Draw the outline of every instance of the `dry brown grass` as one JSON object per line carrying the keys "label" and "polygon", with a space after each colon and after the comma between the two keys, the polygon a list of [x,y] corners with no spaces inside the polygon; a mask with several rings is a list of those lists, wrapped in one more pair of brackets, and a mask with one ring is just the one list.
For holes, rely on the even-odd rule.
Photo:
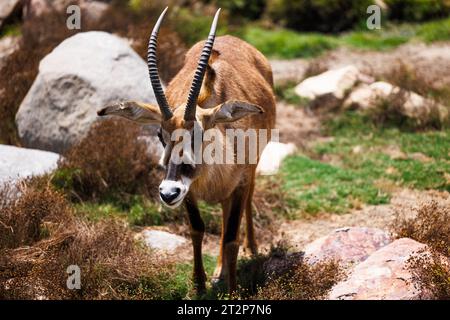
{"label": "dry brown grass", "polygon": [[398,216],[392,226],[394,234],[399,238],[407,237],[426,244],[442,254],[448,257],[450,256],[450,208],[442,204],[438,204],[435,200],[422,205],[418,210],[417,215],[413,218],[405,218],[402,216]]}
{"label": "dry brown grass", "polygon": [[143,194],[150,198],[154,197],[159,193],[157,188],[161,179],[160,173],[156,168],[157,159],[148,153],[146,143],[138,138],[141,133],[141,128],[137,125],[125,120],[117,119],[109,119],[95,123],[84,139],[69,150],[59,162],[58,170],[53,179],[53,183],[69,192],[74,200],[100,200],[114,193],[135,194]]}
{"label": "dry brown grass", "polygon": [[441,300],[450,300],[450,260],[445,258],[436,251],[432,250],[431,254],[426,254],[416,255],[408,260],[408,268],[412,274],[412,278],[411,280],[419,291],[434,299]]}
{"label": "dry brown grass", "polygon": [[333,286],[341,279],[343,278],[344,274],[338,263],[334,261],[328,261],[326,262],[321,262],[311,265],[305,262],[301,262],[291,270],[280,277],[271,279],[265,286],[259,289],[255,297],[256,299],[279,300],[317,300],[324,299]]}
{"label": "dry brown grass", "polygon": [[416,217],[407,219],[403,217],[399,216],[393,224],[392,227],[394,233],[398,238],[407,237],[428,245],[430,249],[428,253],[424,252],[413,256],[408,262],[408,268],[412,274],[412,281],[416,288],[435,299],[450,299],[450,208],[434,201],[432,201],[421,206],[418,210]]}
{"label": "dry brown grass", "polygon": [[239,262],[238,271],[238,275],[240,286],[240,298],[278,300],[314,300],[323,299],[331,288],[345,275],[338,262],[334,261],[321,262],[313,265],[308,264],[304,259],[302,252],[294,253],[290,253],[286,244],[281,241],[266,254],[260,254],[254,257],[247,259],[243,259]]}
{"label": "dry brown grass", "polygon": [[[69,204],[60,193],[54,190],[46,178],[24,182],[19,188],[20,192],[7,201],[2,201],[0,212],[1,236],[0,241],[0,299],[112,299],[125,298],[146,299],[159,298],[164,295],[166,283],[171,266],[160,262],[155,255],[137,246],[130,231],[122,222],[115,220],[103,221],[93,224],[87,223],[75,217]],[[66,284],[68,276],[66,272],[68,265],[78,265],[81,270],[81,290],[68,290]],[[11,189],[3,190],[1,195],[11,194]]]}

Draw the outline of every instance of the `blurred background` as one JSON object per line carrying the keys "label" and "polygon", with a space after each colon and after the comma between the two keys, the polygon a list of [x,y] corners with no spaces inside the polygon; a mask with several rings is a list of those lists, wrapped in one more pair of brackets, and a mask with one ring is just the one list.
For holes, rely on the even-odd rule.
{"label": "blurred background", "polygon": [[[192,262],[188,224],[183,210],[169,210],[161,206],[156,191],[162,176],[156,165],[161,148],[153,130],[115,119],[97,122],[96,109],[114,101],[132,99],[154,102],[145,62],[150,31],[165,6],[170,7],[159,36],[159,72],[166,85],[182,67],[185,53],[193,44],[207,37],[214,12],[222,7],[218,35],[234,35],[252,44],[270,60],[274,76],[280,144],[274,147],[268,168],[281,166],[276,176],[258,176],[254,202],[257,237],[263,255],[252,258],[241,258],[239,268],[240,298],[309,299],[338,298],[350,293],[355,298],[393,299],[450,298],[449,267],[440,263],[439,256],[449,257],[450,237],[450,0],[441,0],[236,0],[170,1],[132,0],[100,1],[78,0],[1,0],[0,13],[0,298],[63,299],[91,299],[114,298],[148,299],[223,298],[222,290],[209,287],[206,297],[196,297],[190,281]],[[392,277],[381,281],[379,287],[359,286],[343,275],[360,263],[382,263],[366,257],[390,245],[389,259],[400,262],[391,269]],[[207,230],[204,259],[209,277],[217,259],[221,220],[221,205],[200,204]],[[400,257],[423,244],[430,246],[433,259],[413,258],[407,266],[415,285],[407,286],[397,281],[408,259]],[[80,265],[83,273],[83,290],[67,290],[65,269],[70,264]],[[80,29],[68,29],[68,20],[80,10]],[[320,256],[323,262],[304,263],[304,257]],[[374,4],[381,14],[373,20],[378,11],[367,10]],[[380,20],[378,28],[367,27]],[[79,9],[66,11],[71,4]]]}

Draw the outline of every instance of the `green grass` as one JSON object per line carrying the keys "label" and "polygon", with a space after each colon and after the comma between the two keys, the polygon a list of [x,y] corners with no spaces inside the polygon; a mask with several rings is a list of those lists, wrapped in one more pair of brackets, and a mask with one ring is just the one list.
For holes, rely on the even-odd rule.
{"label": "green grass", "polygon": [[[168,287],[168,292],[170,292],[170,299],[213,299],[217,298],[213,289],[208,286],[209,283],[207,282],[207,290],[206,295],[202,297],[196,296],[192,280],[193,265],[192,261],[188,263],[178,263],[176,266],[175,272],[172,278]],[[205,254],[203,257],[203,262],[206,274],[207,274],[208,280],[210,280],[214,271],[216,265],[217,259],[209,255]]]}
{"label": "green grass", "polygon": [[[316,144],[310,152],[312,158],[297,155],[287,158],[282,167],[283,190],[288,196],[288,206],[298,214],[314,214],[324,212],[343,213],[362,204],[381,204],[389,201],[391,191],[393,186],[421,189],[433,189],[450,191],[450,130],[414,132],[401,130],[394,127],[381,127],[374,124],[367,118],[354,112],[348,112],[325,123],[326,134],[335,138],[330,141]],[[397,157],[388,152],[389,147],[398,149],[405,156]],[[332,163],[314,159],[335,159]],[[416,152],[422,154],[422,159],[415,157]]]}
{"label": "green grass", "polygon": [[448,41],[450,38],[450,18],[440,20],[426,23],[419,26],[417,30],[417,34],[419,38],[428,43],[438,41]]}
{"label": "green grass", "polygon": [[345,47],[372,50],[387,50],[393,48],[410,41],[423,41],[428,43],[438,41],[446,41],[450,40],[450,18],[417,24],[395,24],[389,23],[385,25],[379,30],[370,30],[362,29],[335,35],[330,35],[318,33],[302,33],[281,28],[273,29],[269,29],[261,27],[255,24],[236,30],[230,30],[231,33],[242,38],[252,44],[268,57],[288,59],[297,58],[308,58],[317,56],[329,50],[339,47]]}
{"label": "green grass", "polygon": [[[439,131],[431,130],[421,132],[403,131],[395,127],[381,127],[374,124],[367,117],[351,112],[330,121],[327,125],[329,134],[335,137],[334,141],[317,145],[315,151],[319,154],[331,154],[339,157],[345,167],[360,170],[367,167],[380,178],[387,178],[406,187],[421,189],[429,189],[450,190],[449,182],[445,174],[450,174],[450,128]],[[405,154],[406,158],[396,159],[389,156],[385,150],[393,145]],[[430,161],[421,161],[414,158],[413,153],[420,153],[428,157]],[[362,151],[358,153],[352,152],[357,145]],[[392,173],[386,174],[387,168],[393,168]]]}
{"label": "green grass", "polygon": [[342,168],[301,156],[294,156],[287,159],[284,164],[282,172],[285,178],[284,192],[289,193],[289,205],[299,211],[310,214],[325,212],[343,213],[354,207],[359,203],[378,204],[386,203],[389,199],[388,195],[377,188],[372,183],[368,183],[369,179],[373,180],[373,177],[367,176],[368,170],[355,170]]}
{"label": "green grass", "polygon": [[242,33],[242,38],[250,43],[260,50],[264,54],[271,57],[288,59],[300,57],[307,58],[316,56],[326,51],[337,47],[338,43],[333,37],[315,33],[302,34],[297,32],[284,29],[269,30],[254,26],[245,29]]}
{"label": "green grass", "polygon": [[130,226],[147,226],[162,225],[168,222],[181,221],[182,223],[184,214],[181,209],[179,210],[171,210],[140,195],[130,195],[127,199],[121,198],[112,198],[107,201],[99,202],[86,202],[74,204],[76,211],[90,221],[96,221],[107,218],[121,218],[127,220]]}

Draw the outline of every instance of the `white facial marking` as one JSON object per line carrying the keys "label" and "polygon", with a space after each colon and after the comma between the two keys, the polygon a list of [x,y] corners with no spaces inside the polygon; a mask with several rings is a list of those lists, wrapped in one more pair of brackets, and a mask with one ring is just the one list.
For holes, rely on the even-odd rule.
{"label": "white facial marking", "polygon": [[170,203],[166,203],[160,196],[162,203],[168,207],[173,209],[178,207],[182,202],[184,198],[188,192],[192,181],[188,178],[181,175],[181,179],[177,181],[169,180],[163,180],[160,185],[159,188],[160,193],[165,193],[170,194],[176,188],[180,189],[180,194]]}

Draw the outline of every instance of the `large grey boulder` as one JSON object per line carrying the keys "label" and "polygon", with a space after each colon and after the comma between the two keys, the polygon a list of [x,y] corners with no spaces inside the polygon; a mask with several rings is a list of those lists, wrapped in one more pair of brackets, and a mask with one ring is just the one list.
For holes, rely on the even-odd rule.
{"label": "large grey boulder", "polygon": [[25,146],[61,153],[78,141],[86,134],[92,124],[97,118],[96,111],[109,103],[131,99],[151,103],[156,103],[148,76],[146,63],[133,51],[126,41],[116,36],[103,32],[80,33],[65,40],[40,62],[39,73],[30,90],[22,103],[16,116],[16,121],[20,137]]}
{"label": "large grey boulder", "polygon": [[6,145],[0,145],[0,185],[6,182],[13,182],[25,178],[33,176],[40,175],[53,171],[57,166],[57,162],[60,156],[58,154],[50,152],[22,148]]}

